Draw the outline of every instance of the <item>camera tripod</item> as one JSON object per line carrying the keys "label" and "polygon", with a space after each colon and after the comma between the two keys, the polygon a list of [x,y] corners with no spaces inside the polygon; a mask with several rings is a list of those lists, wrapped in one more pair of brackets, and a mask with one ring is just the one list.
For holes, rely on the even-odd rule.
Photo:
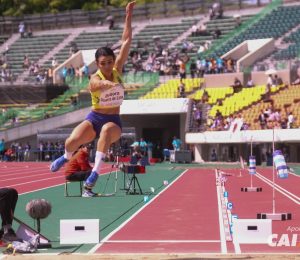
{"label": "camera tripod", "polygon": [[113,195],[115,195],[117,191],[118,174],[118,170],[122,170],[124,173],[124,188],[120,190],[128,190],[125,185],[126,185],[126,175],[124,171],[121,169],[124,169],[124,164],[122,163],[120,163],[119,158],[122,153],[121,153],[120,149],[116,151],[116,155],[114,156],[114,160],[112,165],[111,168],[110,172],[107,178],[103,193],[105,194],[107,187],[109,181],[113,173],[115,174],[114,193],[110,194]]}
{"label": "camera tripod", "polygon": [[[142,190],[139,183],[137,176],[136,178],[136,173],[133,173],[133,175],[131,179],[130,180],[130,181],[126,194],[134,194],[132,195],[139,194],[143,194]],[[139,190],[139,192],[137,192],[137,187]]]}

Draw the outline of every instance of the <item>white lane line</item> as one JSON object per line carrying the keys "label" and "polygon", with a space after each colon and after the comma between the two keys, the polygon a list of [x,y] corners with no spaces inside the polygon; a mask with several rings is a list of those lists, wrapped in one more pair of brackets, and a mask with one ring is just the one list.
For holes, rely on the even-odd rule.
{"label": "white lane line", "polygon": [[[291,193],[275,183],[274,188],[279,192],[297,204],[300,205],[299,197],[292,193]],[[273,182],[263,176],[258,173],[254,175],[260,179],[267,184],[272,187],[273,187]],[[296,198],[293,198],[294,197]]]}
{"label": "white lane line", "polygon": [[143,206],[138,210],[130,217],[119,226],[110,233],[104,238],[102,239],[100,243],[94,246],[87,254],[93,254],[98,249],[105,243],[109,240],[110,236],[111,237],[121,229],[137,215],[146,207],[148,206],[156,200],[160,195],[161,194],[167,190],[180,178],[189,170],[187,169],[179,175],[175,180],[164,189],[161,191],[155,196],[149,202]]}
{"label": "white lane line", "polygon": [[[33,181],[20,183],[12,185],[8,185],[5,187],[12,187],[19,186],[27,184],[40,182],[42,181],[55,179],[62,178],[62,176],[58,176],[56,177],[40,179]],[[66,184],[65,183],[65,179],[62,179],[62,183],[57,184],[50,186],[46,186],[48,187],[41,188],[34,190],[18,194],[20,195],[27,194],[33,192],[42,190]],[[105,172],[107,173],[102,173],[100,176],[109,174],[111,172]]]}
{"label": "white lane line", "polygon": [[[275,186],[288,194],[296,199],[300,201],[300,197],[299,197],[296,195],[292,193],[276,183],[274,183]],[[272,180],[271,180],[268,178],[257,172],[257,174],[270,183],[274,184],[273,183]]]}
{"label": "white lane line", "polygon": [[51,173],[49,169],[47,169],[39,167],[35,167],[32,169],[30,169],[30,172],[27,168],[23,169],[17,169],[21,171],[19,172],[15,171],[10,173],[6,172],[5,173],[1,173],[0,177],[1,177],[2,180],[4,178],[2,177],[23,176],[25,175],[23,174],[30,174],[36,172],[46,172]]}
{"label": "white lane line", "polygon": [[218,240],[111,240],[104,242],[105,243],[219,243],[222,241]]}
{"label": "white lane line", "polygon": [[236,255],[237,254],[241,254],[242,252],[241,251],[240,244],[237,242],[233,242],[234,247]]}
{"label": "white lane line", "polygon": [[297,174],[293,172],[289,171],[289,175],[290,174],[296,177],[300,178],[300,175]]}
{"label": "white lane line", "polygon": [[48,180],[58,179],[62,179],[62,176],[57,176],[59,177],[55,177],[40,179],[36,180],[27,182],[19,183],[11,185],[5,186],[8,187],[14,187],[23,185],[28,184],[35,183]]}
{"label": "white lane line", "polygon": [[[29,167],[25,167],[21,165],[17,167],[14,169],[4,168],[6,169],[4,173],[2,172],[0,176],[1,178],[6,177],[16,176],[21,175],[21,176],[24,175],[24,171],[25,173],[40,172],[47,172],[51,174],[52,173],[49,168],[49,165],[44,164],[46,165],[39,165],[37,166],[33,165]],[[108,170],[115,171],[116,168],[108,165],[105,166],[100,169],[103,170]],[[65,168],[62,168],[61,170],[53,174],[61,173],[65,172],[62,170]],[[8,171],[8,169],[10,170],[12,171]]]}
{"label": "white lane line", "polygon": [[30,191],[22,193],[19,193],[19,195],[23,195],[28,194],[39,191],[45,190],[51,188],[57,187],[65,184],[63,183],[55,185],[51,186],[48,186],[44,188],[37,189]]}
{"label": "white lane line", "polygon": [[[226,238],[225,234],[225,230],[223,220],[222,208],[221,197],[220,187],[217,185],[216,184],[216,188],[218,203],[218,207],[219,223],[219,227],[221,243],[221,252],[222,254],[226,254],[227,252]],[[217,181],[218,176],[218,172],[219,171],[215,170],[215,175]]]}
{"label": "white lane line", "polygon": [[35,177],[39,176],[38,177],[45,175],[48,175],[49,177],[50,173],[48,172],[46,173],[37,173],[34,175],[30,174],[32,175],[21,176],[23,177],[18,177],[7,179],[1,179],[0,181],[6,181],[17,180],[29,178]]}

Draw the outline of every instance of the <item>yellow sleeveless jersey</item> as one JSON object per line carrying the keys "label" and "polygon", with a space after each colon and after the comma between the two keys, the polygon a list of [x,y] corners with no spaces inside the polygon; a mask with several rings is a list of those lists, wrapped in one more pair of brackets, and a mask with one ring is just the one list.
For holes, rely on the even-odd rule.
{"label": "yellow sleeveless jersey", "polygon": [[[118,83],[120,83],[116,86],[108,89],[104,91],[99,90],[94,92],[91,92],[92,106],[93,109],[102,109],[119,107],[122,103],[124,99],[124,88],[122,84],[122,80],[121,77],[116,69],[114,67],[113,72],[113,82]],[[96,73],[100,78],[102,80],[106,80],[104,76],[99,69]]]}

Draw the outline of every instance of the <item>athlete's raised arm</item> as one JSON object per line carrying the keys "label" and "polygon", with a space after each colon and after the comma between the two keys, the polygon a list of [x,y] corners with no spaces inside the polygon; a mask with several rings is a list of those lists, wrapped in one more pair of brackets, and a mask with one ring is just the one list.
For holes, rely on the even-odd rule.
{"label": "athlete's raised arm", "polygon": [[99,90],[103,91],[110,88],[115,86],[120,83],[115,83],[111,81],[107,80],[104,80],[100,79],[98,75],[94,74],[91,77],[88,87],[88,90],[91,92],[95,92]]}
{"label": "athlete's raised arm", "polygon": [[134,4],[135,6],[135,1],[131,1],[133,2],[128,3],[126,7],[126,13],[125,24],[122,37],[122,43],[120,51],[116,59],[115,66],[115,67],[120,74],[122,73],[122,70],[125,63],[128,57],[129,52],[132,39],[132,28],[131,23],[133,10]]}

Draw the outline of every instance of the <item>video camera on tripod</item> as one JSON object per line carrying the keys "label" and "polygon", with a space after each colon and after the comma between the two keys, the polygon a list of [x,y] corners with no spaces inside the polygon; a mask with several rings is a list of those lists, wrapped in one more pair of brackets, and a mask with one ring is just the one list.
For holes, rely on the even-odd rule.
{"label": "video camera on tripod", "polygon": [[[143,194],[142,190],[141,188],[137,177],[136,174],[144,174],[146,173],[145,166],[137,165],[126,165],[124,163],[120,169],[121,170],[124,172],[124,187],[125,185],[125,174],[132,174],[132,176],[130,179],[130,181],[128,187],[126,188],[127,192],[125,193],[130,194]],[[139,192],[137,192],[137,190],[136,185],[139,189]]]}
{"label": "video camera on tripod", "polygon": [[124,173],[131,174],[144,174],[146,173],[145,166],[137,165],[127,165],[123,164],[120,168],[120,171],[121,169]]}

